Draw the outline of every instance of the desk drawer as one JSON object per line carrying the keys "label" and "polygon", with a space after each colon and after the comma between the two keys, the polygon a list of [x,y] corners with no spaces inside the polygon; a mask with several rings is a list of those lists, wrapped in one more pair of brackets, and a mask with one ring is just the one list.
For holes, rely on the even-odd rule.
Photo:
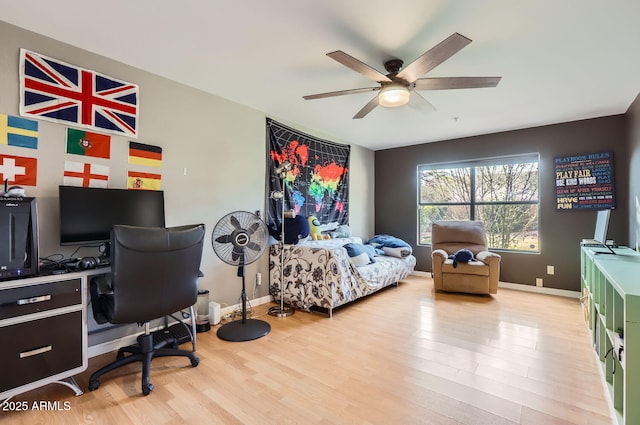
{"label": "desk drawer", "polygon": [[68,306],[76,305],[82,303],[81,282],[80,278],[76,279],[11,288],[11,289],[0,290],[0,320]]}
{"label": "desk drawer", "polygon": [[69,313],[16,324],[0,328],[0,338],[4,347],[0,350],[0,393],[47,377],[83,366],[83,352],[82,311],[75,311]]}

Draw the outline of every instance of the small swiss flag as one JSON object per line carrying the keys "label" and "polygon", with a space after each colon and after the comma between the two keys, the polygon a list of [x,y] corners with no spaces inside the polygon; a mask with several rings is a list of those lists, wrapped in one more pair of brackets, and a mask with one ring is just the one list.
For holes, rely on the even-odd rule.
{"label": "small swiss flag", "polygon": [[37,158],[24,157],[0,154],[0,181],[3,182],[8,179],[8,185],[36,186],[37,178]]}

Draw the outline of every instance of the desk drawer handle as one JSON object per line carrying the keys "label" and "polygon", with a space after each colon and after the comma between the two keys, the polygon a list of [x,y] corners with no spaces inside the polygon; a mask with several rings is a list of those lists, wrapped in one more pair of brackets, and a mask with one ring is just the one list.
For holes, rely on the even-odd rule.
{"label": "desk drawer handle", "polygon": [[32,350],[19,353],[19,356],[21,359],[44,353],[52,350],[52,346],[48,345],[43,347]]}
{"label": "desk drawer handle", "polygon": [[17,300],[17,304],[20,305],[32,304],[34,303],[46,301],[51,300],[51,295],[45,295],[41,296],[29,298]]}

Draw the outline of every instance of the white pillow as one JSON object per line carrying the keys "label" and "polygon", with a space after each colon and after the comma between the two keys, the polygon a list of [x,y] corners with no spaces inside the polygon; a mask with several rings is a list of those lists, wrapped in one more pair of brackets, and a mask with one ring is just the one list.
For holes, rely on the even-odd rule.
{"label": "white pillow", "polygon": [[367,253],[363,253],[353,257],[350,257],[351,262],[356,266],[359,267],[367,265],[370,263],[370,258],[368,254]]}
{"label": "white pillow", "polygon": [[411,247],[382,247],[383,252],[384,250],[385,255],[390,256],[401,258],[403,258],[407,257],[412,254],[412,250]]}

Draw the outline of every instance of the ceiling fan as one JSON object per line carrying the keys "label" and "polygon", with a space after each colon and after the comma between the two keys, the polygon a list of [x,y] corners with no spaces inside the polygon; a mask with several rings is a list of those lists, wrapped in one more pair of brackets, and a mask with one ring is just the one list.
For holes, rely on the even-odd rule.
{"label": "ceiling fan", "polygon": [[352,117],[358,119],[363,118],[377,106],[394,107],[405,105],[411,101],[411,106],[425,110],[436,110],[429,102],[416,91],[419,90],[436,90],[493,87],[499,83],[502,77],[455,77],[419,78],[452,56],[472,41],[458,33],[454,33],[434,47],[403,68],[403,61],[399,59],[393,59],[385,62],[384,66],[388,73],[386,76],[375,69],[340,50],[328,53],[327,56],[378,83],[380,86],[337,91],[304,96],[302,97],[307,100],[331,97],[359,93],[379,91],[377,95]]}

